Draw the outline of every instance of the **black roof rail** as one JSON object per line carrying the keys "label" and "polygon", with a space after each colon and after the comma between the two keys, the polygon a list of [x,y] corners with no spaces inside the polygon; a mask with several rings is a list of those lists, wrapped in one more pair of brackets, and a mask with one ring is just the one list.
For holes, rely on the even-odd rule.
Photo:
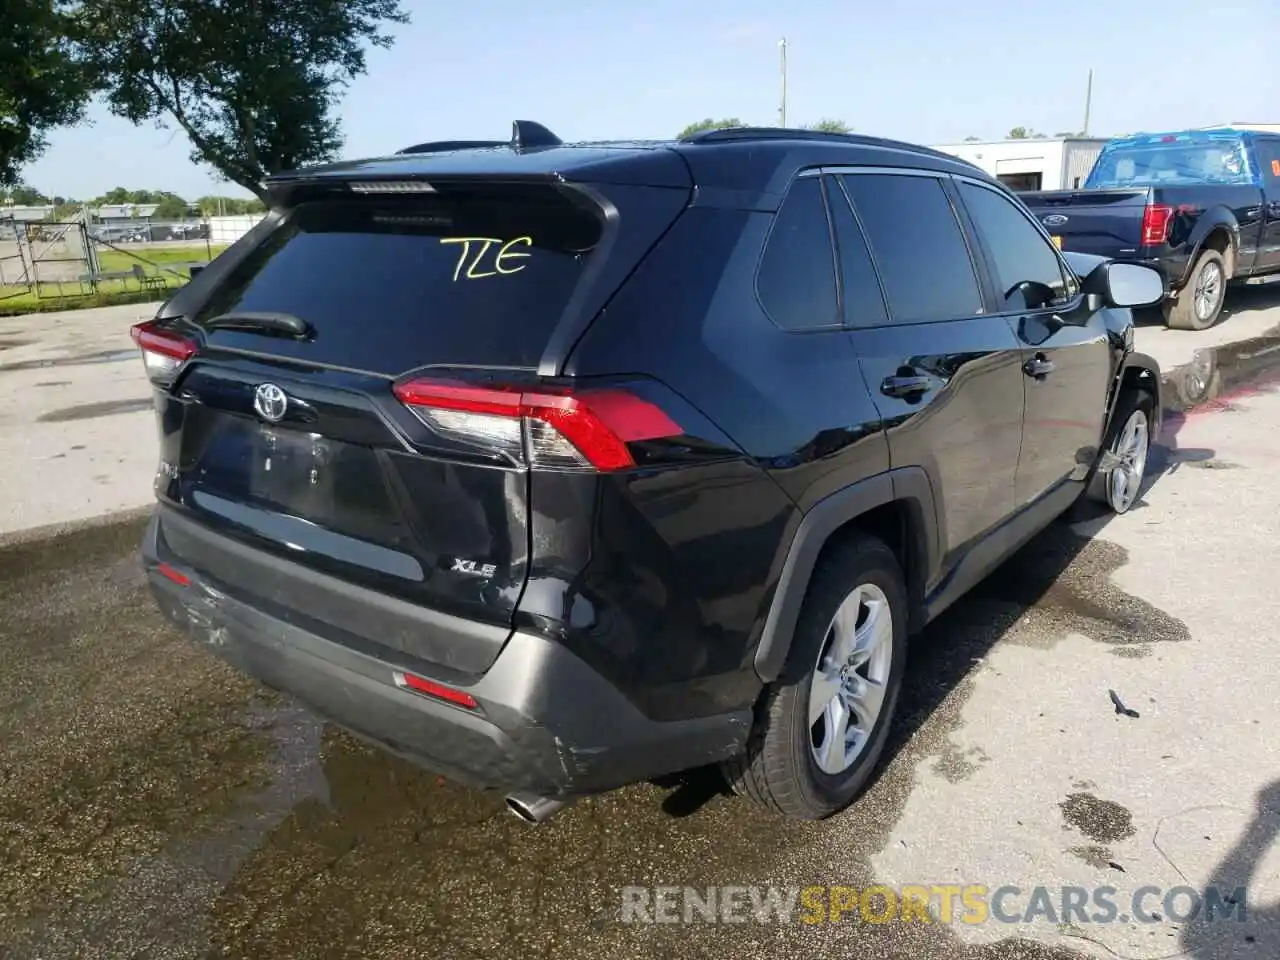
{"label": "black roof rail", "polygon": [[794,128],[772,127],[732,127],[699,131],[681,138],[680,142],[689,143],[716,142],[727,142],[741,140],[812,140],[816,141],[831,140],[861,142],[868,138],[855,135]]}
{"label": "black roof rail", "polygon": [[414,154],[468,149],[489,148],[509,145],[508,141],[493,141],[477,140],[473,141],[455,140],[453,141],[441,141],[420,143],[400,150],[398,154]]}
{"label": "black roof rail", "polygon": [[507,141],[485,140],[458,140],[426,142],[410,146],[398,151],[398,154],[416,154],[471,149],[493,148],[506,146],[518,151],[526,149],[560,146],[563,142],[546,127],[533,121],[518,120],[513,122],[511,139]]}
{"label": "black roof rail", "polygon": [[839,133],[814,130],[773,127],[738,127],[701,131],[682,138],[680,143],[721,143],[758,140],[799,140],[803,141],[847,143],[853,145],[888,147],[903,150],[907,150],[979,169],[976,164],[940,150],[914,143],[853,133]]}

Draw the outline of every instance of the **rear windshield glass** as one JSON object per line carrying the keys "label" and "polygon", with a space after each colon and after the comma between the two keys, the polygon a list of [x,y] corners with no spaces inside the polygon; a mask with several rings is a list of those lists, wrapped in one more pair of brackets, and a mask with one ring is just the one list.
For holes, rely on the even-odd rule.
{"label": "rear windshield glass", "polygon": [[1104,149],[1088,179],[1086,186],[1093,188],[1117,188],[1174,184],[1219,183],[1245,184],[1252,182],[1239,141],[1219,140],[1214,142],[1137,144]]}
{"label": "rear windshield glass", "polygon": [[583,271],[587,256],[600,237],[600,219],[549,188],[486,190],[484,195],[384,196],[308,202],[298,207],[218,288],[194,318],[198,324],[225,313],[276,312],[297,315],[316,331],[310,344],[278,342],[267,349],[319,361],[394,373],[432,362],[535,367]]}

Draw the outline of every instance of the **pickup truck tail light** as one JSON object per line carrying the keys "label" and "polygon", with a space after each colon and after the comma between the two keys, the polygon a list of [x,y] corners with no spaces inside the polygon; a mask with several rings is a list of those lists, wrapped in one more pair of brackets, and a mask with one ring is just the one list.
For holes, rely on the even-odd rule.
{"label": "pickup truck tail light", "polygon": [[1167,238],[1169,227],[1174,215],[1174,210],[1171,206],[1151,204],[1145,207],[1142,223],[1142,246],[1165,244]]}

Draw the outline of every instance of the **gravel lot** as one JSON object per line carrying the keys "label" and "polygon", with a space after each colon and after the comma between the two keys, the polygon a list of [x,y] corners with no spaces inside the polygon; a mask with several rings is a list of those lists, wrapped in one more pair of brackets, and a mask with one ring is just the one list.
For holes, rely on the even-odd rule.
{"label": "gravel lot", "polygon": [[[0,955],[37,958],[208,957],[626,957],[1057,958],[1280,957],[1280,749],[1275,744],[1280,528],[1275,470],[1280,461],[1280,394],[1269,390],[1280,364],[1280,295],[1251,289],[1231,297],[1232,317],[1207,334],[1179,334],[1144,325],[1137,341],[1170,371],[1219,346],[1218,398],[1168,415],[1159,470],[1141,506],[1125,517],[1054,526],[929,629],[914,649],[891,761],[856,808],[824,824],[789,825],[724,795],[713,777],[635,787],[578,804],[537,829],[506,814],[499,798],[472,793],[360,745],[176,638],[154,614],[135,561],[156,456],[148,389],[126,333],[142,306],[0,321],[0,668],[7,680],[0,691]],[[1246,922],[1182,923],[1151,898],[1157,919],[1091,923],[1044,913],[1026,923],[842,923],[631,924],[620,921],[621,888],[630,885],[869,885],[1017,885],[1009,910],[1022,913],[1032,887],[1114,887],[1122,915],[1140,887],[1248,887]],[[1138,717],[1116,712],[1109,690]]]}

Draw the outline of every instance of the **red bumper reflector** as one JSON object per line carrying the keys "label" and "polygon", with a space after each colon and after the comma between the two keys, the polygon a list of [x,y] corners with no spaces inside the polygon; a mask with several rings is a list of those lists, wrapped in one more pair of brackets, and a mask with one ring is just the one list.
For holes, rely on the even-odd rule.
{"label": "red bumper reflector", "polygon": [[181,586],[189,586],[191,581],[188,577],[173,568],[164,562],[158,564],[156,568],[158,573],[175,583]]}
{"label": "red bumper reflector", "polygon": [[474,709],[478,706],[477,702],[470,694],[444,686],[423,678],[410,674],[396,672],[395,677],[398,686],[424,695],[470,709]]}

